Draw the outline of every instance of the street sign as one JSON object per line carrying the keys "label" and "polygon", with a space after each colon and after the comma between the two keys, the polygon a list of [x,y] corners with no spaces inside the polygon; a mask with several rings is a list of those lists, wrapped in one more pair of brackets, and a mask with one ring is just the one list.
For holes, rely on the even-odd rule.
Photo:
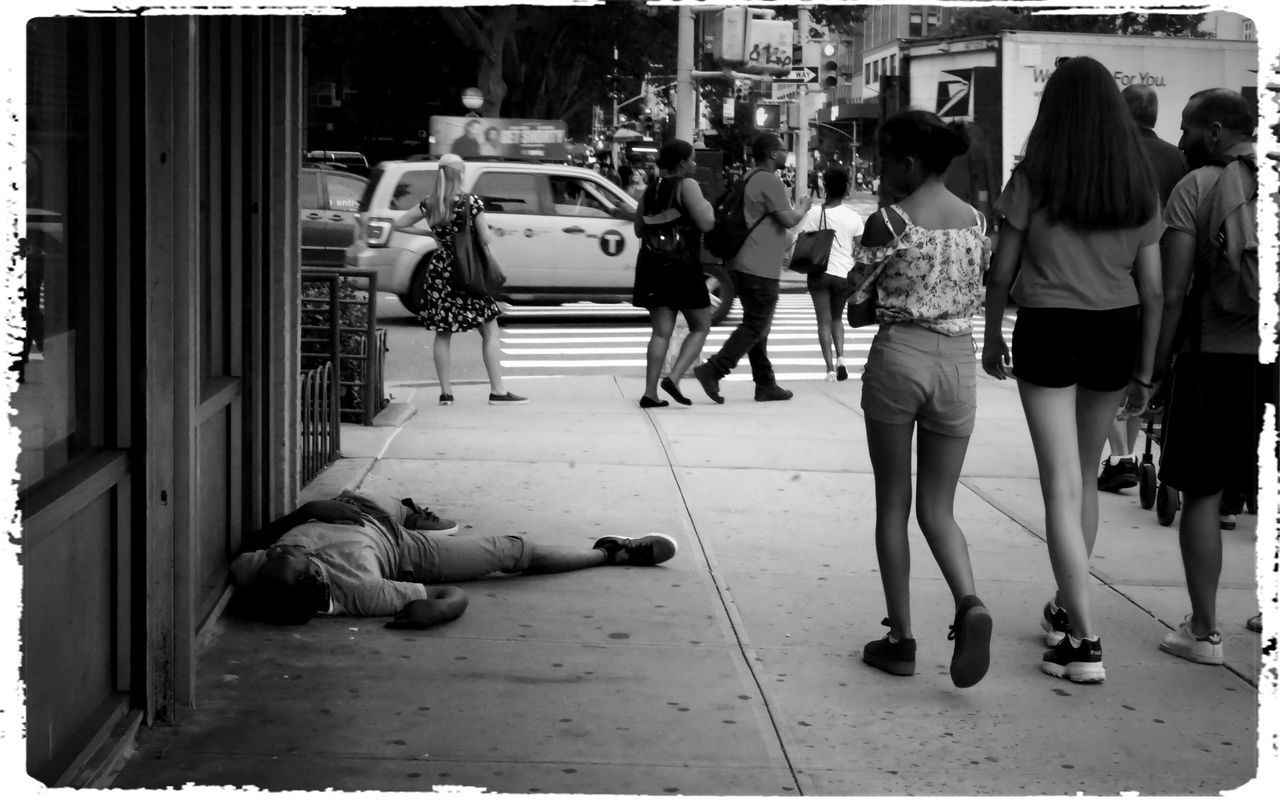
{"label": "street sign", "polygon": [[771,99],[775,101],[795,101],[801,94],[803,89],[807,88],[805,84],[800,83],[775,81],[770,85],[771,93]]}
{"label": "street sign", "polygon": [[774,81],[780,81],[802,83],[813,83],[817,81],[818,74],[815,67],[807,66],[793,66],[791,70],[788,74],[777,77]]}

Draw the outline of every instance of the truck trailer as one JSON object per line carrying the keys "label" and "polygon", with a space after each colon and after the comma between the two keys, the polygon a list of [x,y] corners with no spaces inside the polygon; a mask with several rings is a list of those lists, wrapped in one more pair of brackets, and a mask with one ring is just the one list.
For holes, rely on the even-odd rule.
{"label": "truck trailer", "polygon": [[996,33],[906,42],[899,88],[901,105],[932,110],[944,119],[967,122],[974,144],[967,158],[956,161],[946,178],[950,186],[990,217],[991,206],[1019,160],[1034,122],[1044,85],[1060,60],[1076,56],[1091,56],[1112,71],[1119,89],[1139,83],[1154,88],[1160,105],[1155,131],[1161,139],[1176,144],[1180,136],[1181,111],[1190,95],[1203,89],[1226,88],[1238,91],[1257,106],[1259,51],[1255,41],[1005,30]]}

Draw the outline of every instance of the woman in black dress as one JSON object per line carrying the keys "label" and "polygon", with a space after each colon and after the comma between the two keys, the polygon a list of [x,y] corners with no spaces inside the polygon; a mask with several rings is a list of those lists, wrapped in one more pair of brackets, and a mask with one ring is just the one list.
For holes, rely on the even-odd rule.
{"label": "woman in black dress", "polygon": [[[461,191],[466,165],[460,156],[448,154],[439,159],[435,189],[431,195],[396,220],[393,227],[398,232],[433,237],[439,245],[431,254],[426,275],[426,300],[419,316],[427,328],[434,330],[433,359],[441,389],[439,405],[450,405],[454,402],[451,380],[451,341],[453,333],[479,329],[482,339],[482,356],[490,382],[489,404],[494,405],[523,404],[527,399],[505,390],[500,368],[499,308],[493,297],[466,294],[453,286],[450,279],[455,259],[453,236],[462,225],[463,215],[469,215],[484,244],[488,244],[492,235],[485,219],[483,203],[479,198]],[[416,226],[425,219],[431,227],[429,231]]]}
{"label": "woman in black dress", "polygon": [[690,143],[676,139],[662,146],[657,159],[659,174],[642,196],[634,228],[642,246],[637,260],[633,304],[649,310],[652,332],[647,351],[646,389],[639,403],[642,408],[665,407],[668,402],[657,397],[660,376],[669,348],[677,311],[682,312],[689,329],[669,375],[661,380],[661,387],[678,402],[687,405],[691,402],[679,391],[679,381],[701,352],[710,328],[710,297],[700,263],[701,235],[713,227],[715,213],[692,177],[695,170],[694,149]]}

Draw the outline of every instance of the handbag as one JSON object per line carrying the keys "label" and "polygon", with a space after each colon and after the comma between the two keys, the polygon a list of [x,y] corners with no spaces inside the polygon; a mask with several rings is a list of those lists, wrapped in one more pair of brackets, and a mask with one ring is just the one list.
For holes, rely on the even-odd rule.
{"label": "handbag", "polygon": [[835,236],[835,230],[826,227],[825,206],[822,207],[819,230],[800,233],[795,243],[789,266],[790,270],[808,275],[822,273],[826,271],[831,249]]}
{"label": "handbag", "polygon": [[481,240],[469,208],[465,208],[461,221],[453,236],[454,260],[450,278],[453,286],[464,293],[479,296],[495,296],[507,280],[488,247]]}
{"label": "handbag", "polygon": [[[643,216],[644,225],[641,237],[642,246],[646,249],[672,260],[679,260],[684,253],[685,245],[679,224],[682,214],[674,205],[681,186],[677,183],[675,190],[671,193],[667,208],[657,214]],[[662,178],[653,184],[651,197],[655,200]]]}

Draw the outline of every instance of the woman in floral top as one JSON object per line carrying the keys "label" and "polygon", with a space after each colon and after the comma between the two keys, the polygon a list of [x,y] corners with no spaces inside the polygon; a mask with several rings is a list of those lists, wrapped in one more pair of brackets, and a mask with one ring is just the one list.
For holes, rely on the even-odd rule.
{"label": "woman in floral top", "polygon": [[[500,310],[494,298],[468,294],[455,287],[451,280],[456,254],[453,238],[467,215],[479,234],[481,243],[487,246],[493,237],[484,216],[484,206],[479,197],[462,192],[466,163],[456,154],[445,154],[438,162],[436,182],[431,195],[396,220],[393,227],[396,232],[432,237],[439,245],[430,253],[426,277],[425,305],[419,316],[426,327],[435,331],[433,358],[441,389],[439,405],[454,404],[451,379],[451,342],[453,333],[479,329],[482,339],[482,357],[490,382],[489,404],[494,405],[515,405],[527,403],[527,399],[506,390],[501,373],[498,317]],[[426,220],[431,230],[420,229],[416,223]]]}
{"label": "woman in floral top", "polygon": [[918,434],[917,520],[953,594],[956,610],[949,638],[956,639],[949,672],[956,686],[973,686],[985,675],[989,662],[990,614],[977,596],[965,537],[953,518],[954,497],[976,413],[976,367],[971,318],[981,306],[983,273],[988,259],[984,217],[949,191],[940,177],[954,158],[968,151],[969,141],[961,128],[948,126],[933,113],[911,109],[894,115],[881,126],[878,137],[881,160],[880,173],[889,195],[903,199],[869,218],[849,277],[855,304],[874,294],[878,329],[863,374],[862,405],[876,487],[876,546],[888,612],[888,635],[863,647],[864,662],[895,675],[914,675],[916,646],[910,618],[908,521],[911,508],[912,438]]}

